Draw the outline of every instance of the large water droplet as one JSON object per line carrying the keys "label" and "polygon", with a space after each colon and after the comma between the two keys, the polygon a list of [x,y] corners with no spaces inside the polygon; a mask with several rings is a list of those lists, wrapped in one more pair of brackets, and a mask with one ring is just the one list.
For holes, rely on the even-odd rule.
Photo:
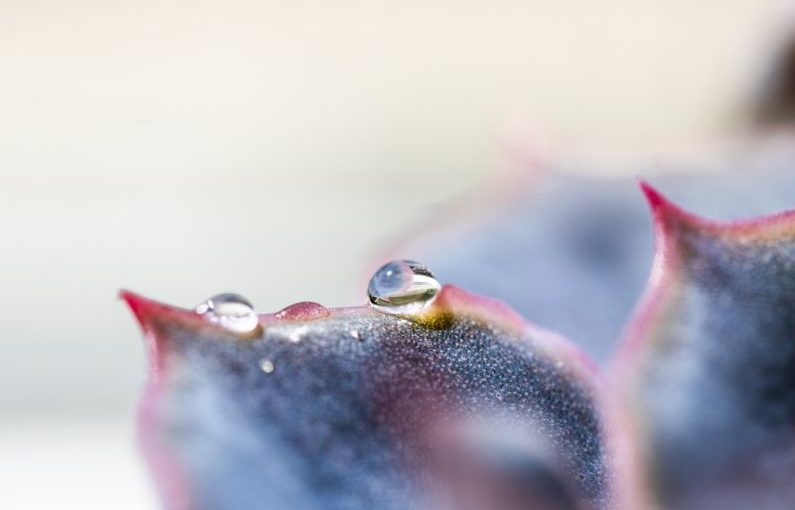
{"label": "large water droplet", "polygon": [[441,285],[428,268],[417,262],[409,260],[401,260],[387,263],[376,271],[370,281],[368,288],[368,294],[371,305],[381,311],[393,314],[415,314],[421,311],[431,303],[440,290]]}
{"label": "large water droplet", "polygon": [[224,293],[213,296],[196,307],[196,312],[204,317],[211,322],[216,323],[232,331],[239,333],[249,333],[254,331],[258,326],[259,320],[252,304],[246,299],[238,294],[230,293]]}

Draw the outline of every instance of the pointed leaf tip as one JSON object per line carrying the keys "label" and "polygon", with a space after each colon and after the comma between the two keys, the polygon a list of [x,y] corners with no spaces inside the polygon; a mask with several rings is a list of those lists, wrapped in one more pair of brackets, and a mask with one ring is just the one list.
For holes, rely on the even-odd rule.
{"label": "pointed leaf tip", "polygon": [[648,182],[642,179],[638,179],[638,185],[645,196],[652,210],[656,210],[666,205],[668,201],[661,193]]}
{"label": "pointed leaf tip", "polygon": [[118,297],[125,302],[142,328],[146,329],[146,326],[151,309],[151,301],[138,294],[126,289],[121,289],[118,294]]}
{"label": "pointed leaf tip", "polygon": [[686,221],[695,219],[696,217],[686,211],[664,195],[658,190],[645,180],[639,179],[638,184],[648,203],[651,210],[658,236],[664,234],[674,220]]}
{"label": "pointed leaf tip", "polygon": [[145,297],[129,290],[123,289],[119,292],[119,298],[125,301],[128,306],[144,331],[149,331],[152,326],[152,321],[160,317],[175,317],[179,315],[184,315],[186,311],[165,304]]}

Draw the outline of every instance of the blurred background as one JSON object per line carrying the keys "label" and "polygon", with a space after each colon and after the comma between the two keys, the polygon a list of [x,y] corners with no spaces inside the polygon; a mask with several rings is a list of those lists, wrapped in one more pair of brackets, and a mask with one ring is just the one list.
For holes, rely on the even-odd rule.
{"label": "blurred background", "polygon": [[626,171],[632,161],[686,158],[754,136],[766,107],[761,99],[794,32],[789,3],[757,0],[689,1],[445,1],[401,2],[305,1],[3,0],[0,4],[0,281],[4,287],[0,302],[0,508],[157,508],[156,502],[134,442],[135,403],[145,378],[146,364],[138,327],[115,295],[122,286],[187,308],[220,291],[241,292],[263,311],[275,311],[294,301],[309,299],[333,306],[364,303],[367,274],[390,243],[431,222],[441,206],[546,160],[598,161],[599,173]]}

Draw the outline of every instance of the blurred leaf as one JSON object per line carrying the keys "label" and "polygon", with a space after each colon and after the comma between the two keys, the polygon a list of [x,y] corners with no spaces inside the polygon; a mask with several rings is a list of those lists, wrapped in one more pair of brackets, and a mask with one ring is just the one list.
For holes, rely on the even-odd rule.
{"label": "blurred leaf", "polygon": [[[478,192],[481,200],[466,204],[451,204],[439,213],[435,226],[412,233],[407,241],[391,249],[389,257],[414,257],[428,264],[440,278],[506,302],[531,321],[563,333],[598,361],[607,361],[644,286],[652,253],[651,226],[634,178],[598,178],[572,175],[573,165],[567,163],[560,173],[553,167],[526,181],[504,183],[498,178],[490,192]],[[737,148],[727,151],[716,165],[721,172],[703,172],[705,164],[693,157],[693,164],[665,165],[666,173],[654,182],[678,199],[718,218],[735,219],[795,205],[795,174],[791,170],[795,157],[791,147],[768,146],[758,151],[744,152]],[[625,170],[630,175],[646,172],[651,164]],[[596,164],[588,169],[595,173]]]}
{"label": "blurred leaf", "polygon": [[619,385],[625,405],[627,430],[634,457],[633,466],[648,489],[649,500],[638,504],[639,508],[697,509],[740,508],[791,509],[795,498],[795,358],[795,212],[734,223],[712,223],[682,211],[649,187],[645,188],[654,212],[657,248],[649,290],[628,332],[628,340],[619,356]]}

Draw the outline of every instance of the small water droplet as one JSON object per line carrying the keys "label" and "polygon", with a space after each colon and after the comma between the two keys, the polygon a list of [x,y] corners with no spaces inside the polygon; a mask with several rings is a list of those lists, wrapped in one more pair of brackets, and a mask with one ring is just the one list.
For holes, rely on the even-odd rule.
{"label": "small water droplet", "polygon": [[360,339],[360,335],[358,331],[356,330],[350,330],[349,333],[350,334],[352,338],[359,340]]}
{"label": "small water droplet", "polygon": [[330,315],[330,311],[319,303],[306,301],[293,304],[283,309],[275,314],[276,318],[287,320],[315,320],[324,318]]}
{"label": "small water droplet", "polygon": [[238,294],[230,293],[224,293],[213,296],[196,307],[196,313],[204,317],[211,322],[216,323],[232,331],[239,333],[248,333],[254,331],[258,326],[259,320],[252,304],[246,299]]}
{"label": "small water droplet", "polygon": [[269,374],[273,372],[275,368],[274,364],[273,363],[270,359],[264,358],[259,363],[261,369],[264,373]]}
{"label": "small water droplet", "polygon": [[368,288],[369,301],[374,308],[387,313],[396,314],[416,314],[429,305],[441,289],[441,285],[431,272],[423,265],[417,262],[408,260],[401,260],[387,263],[376,271],[370,281]]}

